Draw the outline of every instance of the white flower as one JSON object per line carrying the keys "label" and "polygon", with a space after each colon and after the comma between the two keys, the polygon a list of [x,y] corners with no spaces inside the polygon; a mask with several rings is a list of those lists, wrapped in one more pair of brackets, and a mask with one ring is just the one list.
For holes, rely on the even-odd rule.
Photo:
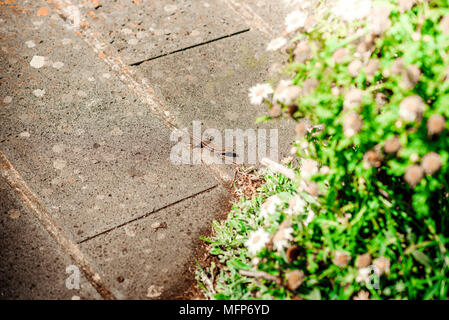
{"label": "white flower", "polygon": [[290,228],[280,228],[276,234],[273,240],[273,245],[276,250],[281,251],[285,248],[289,246],[289,241],[293,240],[293,236],[292,235],[294,231],[293,228],[289,227]]}
{"label": "white flower", "polygon": [[413,95],[405,98],[401,101],[399,111],[399,115],[404,121],[411,122],[415,121],[417,118],[421,116],[425,109],[425,105],[424,102],[421,97],[417,95]]}
{"label": "white flower", "polygon": [[257,254],[261,249],[263,249],[268,242],[270,237],[268,233],[261,228],[260,227],[257,231],[253,231],[250,235],[248,240],[245,242],[245,246],[247,247],[250,254],[253,255]]}
{"label": "white flower", "polygon": [[257,84],[251,88],[250,89],[249,97],[250,97],[251,104],[258,105],[262,103],[263,99],[266,99],[269,95],[273,93],[273,90],[269,84]]}
{"label": "white flower", "polygon": [[366,17],[369,13],[372,5],[371,0],[338,0],[337,4],[334,7],[332,11],[336,15],[340,18],[346,21],[352,21],[362,19]]}
{"label": "white flower", "polygon": [[304,12],[299,10],[296,10],[287,15],[287,16],[285,20],[286,30],[288,32],[292,32],[302,27],[304,27],[307,17],[307,16]]}
{"label": "white flower", "polygon": [[362,268],[358,270],[358,274],[356,278],[356,281],[359,282],[368,282],[370,277],[371,269],[370,267],[365,267],[367,268]]}
{"label": "white flower", "polygon": [[292,197],[289,202],[289,207],[286,212],[287,213],[291,215],[294,214],[304,213],[306,208],[307,204],[303,199],[303,198],[298,195],[296,195]]}
{"label": "white flower", "polygon": [[315,160],[309,159],[302,159],[301,168],[300,174],[301,178],[306,179],[306,180],[311,178],[313,175],[317,174],[319,170],[318,165],[318,164]]}
{"label": "white flower", "polygon": [[287,43],[287,41],[286,39],[282,37],[278,37],[270,41],[268,45],[266,50],[269,51],[275,51],[279,49]]}
{"label": "white flower", "polygon": [[282,202],[278,196],[276,195],[269,197],[261,206],[260,216],[263,218],[267,218],[270,214],[273,214],[276,210],[276,208],[277,206],[282,204]]}

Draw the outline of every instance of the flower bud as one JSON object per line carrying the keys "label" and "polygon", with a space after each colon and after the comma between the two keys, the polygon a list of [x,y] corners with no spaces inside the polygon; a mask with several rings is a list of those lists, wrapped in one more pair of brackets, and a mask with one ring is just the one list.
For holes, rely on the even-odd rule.
{"label": "flower bud", "polygon": [[373,59],[369,61],[365,69],[365,72],[369,81],[372,81],[374,78],[374,76],[377,72],[380,66],[380,64],[379,60],[375,59]]}
{"label": "flower bud", "polygon": [[308,180],[313,176],[317,174],[319,170],[318,163],[318,162],[312,159],[302,159],[300,169],[300,177],[306,180]]}
{"label": "flower bud", "polygon": [[384,33],[387,29],[391,27],[391,20],[389,19],[390,11],[389,7],[388,7],[384,5],[380,5],[373,8],[371,14],[368,18],[368,24],[370,29],[372,33],[376,35],[380,35]]}
{"label": "flower bud", "polygon": [[404,65],[404,62],[402,58],[398,58],[396,59],[395,59],[390,68],[390,72],[397,75],[402,73]]}
{"label": "flower bud", "polygon": [[412,165],[407,168],[405,173],[404,178],[409,184],[413,189],[421,180],[424,176],[424,172],[421,166],[417,165]]}
{"label": "flower bud", "polygon": [[348,71],[351,77],[355,78],[359,73],[361,70],[363,65],[361,61],[359,60],[353,60],[348,66]]}
{"label": "flower bud", "polygon": [[326,175],[330,173],[330,169],[329,166],[322,166],[320,169],[320,173],[324,175]]}
{"label": "flower bud", "polygon": [[400,150],[401,146],[401,144],[399,138],[395,136],[386,140],[384,146],[384,151],[388,154],[392,154],[396,153]]}
{"label": "flower bud", "polygon": [[440,134],[444,130],[446,126],[445,119],[444,117],[438,114],[435,114],[428,119],[427,124],[427,128],[430,135]]}
{"label": "flower bud", "polygon": [[319,85],[319,81],[315,79],[306,79],[303,84],[302,89],[302,95],[308,95]]}
{"label": "flower bud", "polygon": [[390,259],[389,259],[385,257],[380,257],[376,259],[375,258],[374,263],[373,263],[376,269],[376,273],[377,271],[379,275],[380,276],[384,274],[388,275],[390,272]]}
{"label": "flower bud", "polygon": [[376,35],[375,35],[371,33],[369,34],[367,34],[365,38],[363,40],[357,47],[357,52],[362,55],[367,53],[371,50],[375,43],[375,41]]}
{"label": "flower bud", "polygon": [[334,254],[333,263],[341,268],[347,266],[350,260],[351,260],[351,256],[346,252],[340,251],[335,251]]}
{"label": "flower bud", "polygon": [[402,79],[401,84],[402,88],[409,90],[410,89],[414,88],[415,86],[419,81],[421,75],[421,71],[420,70],[417,66],[412,65],[403,70],[402,73]]}
{"label": "flower bud", "polygon": [[368,253],[366,253],[358,257],[356,261],[356,265],[358,269],[365,268],[369,267],[371,265],[371,261],[372,259],[370,254]]}
{"label": "flower bud", "polygon": [[317,197],[319,195],[320,191],[318,183],[314,182],[309,182],[306,187],[305,190],[309,195],[313,197]]}
{"label": "flower bud", "polygon": [[301,89],[297,86],[290,83],[292,82],[283,80],[279,84],[274,92],[273,101],[282,103],[286,105],[290,105],[294,103],[297,98],[299,98],[299,97],[301,93]]}
{"label": "flower bud", "polygon": [[309,127],[306,121],[299,121],[296,126],[295,130],[297,135],[299,138],[303,138],[307,133],[308,131],[308,127]]}
{"label": "flower bud", "polygon": [[270,110],[270,117],[275,118],[277,118],[281,116],[282,112],[282,108],[280,104],[275,103]]}
{"label": "flower bud", "polygon": [[333,86],[331,89],[331,93],[335,96],[338,96],[340,94],[340,90],[337,86]]}
{"label": "flower bud", "polygon": [[442,163],[441,158],[439,154],[434,152],[433,152],[426,154],[422,159],[421,165],[423,168],[425,173],[431,175],[438,171],[441,167]]}
{"label": "flower bud", "polygon": [[352,112],[345,117],[343,124],[343,130],[345,137],[349,138],[360,132],[363,126],[363,121],[359,114],[355,113],[357,112]]}
{"label": "flower bud", "polygon": [[294,270],[288,273],[287,274],[287,285],[290,290],[295,291],[298,287],[299,289],[300,285],[303,283],[305,277],[304,276],[304,272],[300,270]]}
{"label": "flower bud", "polygon": [[369,166],[376,168],[378,168],[381,166],[383,158],[379,151],[373,149],[368,151],[367,151],[363,157],[365,162],[369,164]]}
{"label": "flower bud", "polygon": [[383,107],[387,102],[387,98],[385,94],[380,92],[378,93],[377,93],[375,98],[376,102],[377,103],[379,107]]}
{"label": "flower bud", "polygon": [[351,110],[356,108],[359,107],[362,101],[363,95],[363,91],[359,89],[355,88],[351,88],[347,93],[345,97],[344,104],[344,108],[348,110]]}
{"label": "flower bud", "polygon": [[335,64],[339,64],[343,62],[344,62],[348,55],[348,50],[345,48],[339,48],[333,53],[332,57]]}
{"label": "flower bud", "polygon": [[311,58],[311,50],[309,44],[305,41],[301,42],[296,46],[296,47],[293,53],[293,58],[294,62],[300,63],[304,63],[309,59]]}

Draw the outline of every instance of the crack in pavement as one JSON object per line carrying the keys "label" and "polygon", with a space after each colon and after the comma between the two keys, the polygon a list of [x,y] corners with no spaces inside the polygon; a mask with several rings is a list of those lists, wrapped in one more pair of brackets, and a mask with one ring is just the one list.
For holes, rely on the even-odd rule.
{"label": "crack in pavement", "polygon": [[171,203],[165,206],[147,213],[139,217],[133,219],[109,229],[101,232],[99,233],[77,242],[77,244],[81,244],[88,241],[98,237],[102,235],[125,226],[136,221],[143,219],[151,215],[173,206],[187,200],[195,197],[202,194],[210,191],[218,187],[218,185],[216,185],[184,198],[179,200]]}
{"label": "crack in pavement", "polygon": [[181,52],[201,46],[209,44],[218,41],[238,35],[246,32],[250,31],[250,28],[248,28],[243,30],[226,35],[210,40],[200,43],[196,44],[183,48],[179,49],[163,54],[153,57],[129,64],[131,66],[138,66],[142,64],[143,63],[154,60],[171,55],[177,53]]}

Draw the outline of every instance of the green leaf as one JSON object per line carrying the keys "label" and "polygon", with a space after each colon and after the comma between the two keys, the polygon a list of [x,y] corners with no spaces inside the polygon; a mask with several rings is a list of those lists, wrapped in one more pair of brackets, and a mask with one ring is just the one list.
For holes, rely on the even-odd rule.
{"label": "green leaf", "polygon": [[255,124],[264,123],[262,122],[267,122],[272,119],[270,116],[262,116],[258,117],[255,121]]}
{"label": "green leaf", "polygon": [[417,250],[415,250],[411,252],[414,258],[420,263],[425,266],[430,268],[431,266],[431,259],[425,254],[421,251]]}
{"label": "green leaf", "polygon": [[306,300],[321,300],[321,293],[319,289],[318,288],[314,288],[311,292],[306,295],[302,295],[302,297]]}

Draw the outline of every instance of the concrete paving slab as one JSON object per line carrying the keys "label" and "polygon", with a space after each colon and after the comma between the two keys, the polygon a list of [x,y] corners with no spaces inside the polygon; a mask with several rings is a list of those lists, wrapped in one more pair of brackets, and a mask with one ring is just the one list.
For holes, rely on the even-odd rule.
{"label": "concrete paving slab", "polygon": [[[68,289],[65,282],[73,273],[72,269],[66,272],[66,267],[73,268],[73,263],[44,229],[33,215],[22,203],[7,184],[1,176],[0,179],[0,299],[102,299],[86,279],[81,274],[79,288]],[[75,282],[68,281],[68,284],[77,286]]]}
{"label": "concrete paving slab", "polygon": [[225,4],[218,0],[199,1],[195,0],[173,0],[129,1],[125,0],[111,1],[95,1],[77,0],[71,2],[78,6],[83,14],[88,17],[88,22],[106,38],[108,43],[112,44],[120,53],[124,61],[130,64],[181,49],[202,43],[246,29],[247,27],[239,17],[228,8]]}
{"label": "concrete paving slab", "polygon": [[[276,79],[277,75],[270,67],[281,59],[279,55],[265,50],[267,41],[256,31],[251,31],[199,47],[143,63],[135,68],[145,75],[149,83],[158,83],[156,90],[170,104],[181,125],[193,131],[193,121],[201,121],[203,130],[210,128],[218,129],[224,138],[224,129],[278,129],[279,135],[279,149],[280,157],[288,155],[294,133],[294,123],[290,119],[255,125],[256,118],[268,114],[268,109],[266,105],[257,106],[251,105],[248,96],[249,88],[256,84]],[[267,145],[269,134],[267,130]]]}
{"label": "concrete paving slab", "polygon": [[0,15],[0,30],[3,35],[0,39],[0,98],[0,147],[5,153],[56,220],[75,241],[81,241],[175,202],[203,191],[217,185],[216,181],[199,166],[175,166],[169,160],[171,149],[170,132],[117,78],[83,41],[75,36],[72,30],[66,30],[61,19],[40,1],[33,1],[18,9],[17,5],[3,6]]}
{"label": "concrete paving slab", "polygon": [[[287,1],[277,0],[239,0],[236,2],[248,8],[248,12],[255,14],[260,17],[263,22],[270,27],[272,34],[272,38],[280,36],[285,27],[284,22],[287,15],[292,9],[293,6],[287,5]],[[233,2],[232,0],[229,2]],[[308,1],[310,0],[303,0]]]}
{"label": "concrete paving slab", "polygon": [[229,192],[221,187],[219,187],[183,201],[144,218],[80,244],[81,249],[97,263],[100,274],[107,285],[126,296],[122,298],[143,299],[173,299],[181,297],[194,281],[195,261],[198,257],[196,252],[201,243],[200,236],[206,236],[211,229],[212,221],[229,210],[228,203]]}

